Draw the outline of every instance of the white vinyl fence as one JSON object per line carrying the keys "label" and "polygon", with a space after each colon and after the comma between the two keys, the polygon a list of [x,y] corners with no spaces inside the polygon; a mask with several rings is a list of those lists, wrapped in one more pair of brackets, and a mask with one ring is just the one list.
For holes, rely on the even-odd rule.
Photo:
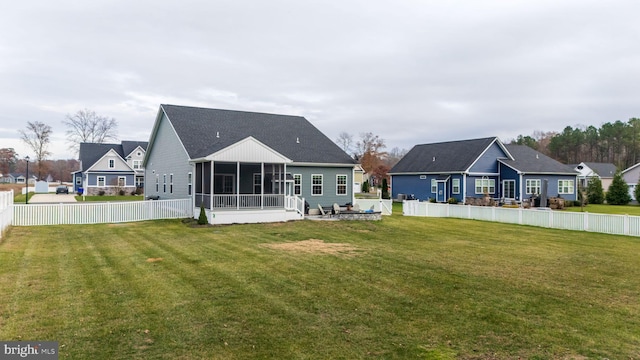
{"label": "white vinyl fence", "polygon": [[181,199],[177,200],[157,200],[122,202],[71,203],[49,204],[13,204],[13,226],[55,225],[64,224],[87,224],[108,223],[129,222],[149,220],[193,217],[193,207],[191,199]]}
{"label": "white vinyl fence", "polygon": [[382,215],[392,215],[392,200],[386,199],[355,199],[354,204],[358,204],[361,210],[365,210],[370,208],[373,206],[373,211],[380,211]]}
{"label": "white vinyl fence", "polygon": [[14,195],[13,191],[7,191],[5,192],[0,192],[0,240],[5,230],[12,224],[13,212],[13,201]]}
{"label": "white vinyl fence", "polygon": [[566,212],[537,209],[509,208],[443,204],[414,201],[403,201],[403,215],[408,216],[443,217],[448,217],[508,223],[560,229],[584,231],[633,236],[640,236],[640,216],[599,214],[584,212]]}

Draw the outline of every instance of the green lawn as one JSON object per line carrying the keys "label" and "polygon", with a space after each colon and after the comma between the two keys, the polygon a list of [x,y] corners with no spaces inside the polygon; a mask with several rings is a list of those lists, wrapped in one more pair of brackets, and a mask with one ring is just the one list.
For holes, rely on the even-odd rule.
{"label": "green lawn", "polygon": [[287,359],[636,359],[640,358],[640,239],[636,238],[453,219],[406,217],[395,215],[378,222],[299,221],[287,223],[193,228],[179,221],[166,221],[84,226],[15,227],[0,242],[0,340],[43,340],[60,341],[60,359],[237,359],[260,358]]}
{"label": "green lawn", "polygon": [[579,207],[571,207],[565,208],[566,211],[570,211],[577,212],[583,211],[587,212],[594,213],[629,215],[640,216],[640,206],[636,205],[617,205],[595,204],[589,204],[583,208]]}

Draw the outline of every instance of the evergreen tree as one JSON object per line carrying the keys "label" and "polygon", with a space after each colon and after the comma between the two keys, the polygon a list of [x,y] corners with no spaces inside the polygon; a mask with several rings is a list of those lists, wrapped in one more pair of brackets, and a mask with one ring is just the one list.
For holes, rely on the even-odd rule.
{"label": "evergreen tree", "polygon": [[368,193],[369,191],[369,184],[368,180],[365,180],[362,185],[362,189],[361,189],[363,193]]}
{"label": "evergreen tree", "polygon": [[613,205],[624,205],[628,204],[631,200],[631,196],[629,195],[628,186],[625,182],[620,172],[618,172],[614,177],[606,195],[606,200],[608,204]]}
{"label": "evergreen tree", "polygon": [[639,178],[638,183],[635,188],[634,191],[635,200],[639,203],[640,203],[640,180]]}
{"label": "evergreen tree", "polygon": [[589,204],[602,204],[604,201],[604,193],[602,187],[602,183],[599,177],[592,177],[589,181],[587,187],[587,200]]}
{"label": "evergreen tree", "polygon": [[204,225],[208,224],[208,220],[206,214],[205,209],[203,204],[201,204],[200,208],[200,212],[199,217],[197,223],[200,225]]}
{"label": "evergreen tree", "polygon": [[389,199],[389,192],[387,178],[383,178],[382,183],[382,194],[381,194],[383,199]]}

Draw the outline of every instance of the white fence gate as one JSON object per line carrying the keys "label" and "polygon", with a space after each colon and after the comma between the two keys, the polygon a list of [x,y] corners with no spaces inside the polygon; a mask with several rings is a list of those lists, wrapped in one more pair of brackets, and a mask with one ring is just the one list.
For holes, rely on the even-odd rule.
{"label": "white fence gate", "polygon": [[5,192],[0,192],[0,239],[1,239],[6,228],[12,224],[13,214],[13,201],[14,195],[13,191],[9,191]]}
{"label": "white fence gate", "polygon": [[178,200],[157,200],[122,202],[71,203],[49,204],[12,204],[13,211],[12,226],[52,225],[69,224],[86,224],[109,223],[128,222],[163,219],[184,218],[193,217],[193,207],[191,199],[180,199]]}
{"label": "white fence gate", "polygon": [[354,204],[358,204],[361,210],[365,210],[370,208],[373,206],[373,211],[380,211],[382,215],[392,215],[392,200],[386,199],[360,199],[356,198]]}
{"label": "white fence gate", "polygon": [[444,204],[414,201],[403,201],[403,215],[408,216],[443,217],[448,217],[508,223],[569,230],[586,231],[621,235],[640,236],[640,216],[598,214],[585,212],[580,213],[574,212],[565,212],[536,209],[510,208]]}

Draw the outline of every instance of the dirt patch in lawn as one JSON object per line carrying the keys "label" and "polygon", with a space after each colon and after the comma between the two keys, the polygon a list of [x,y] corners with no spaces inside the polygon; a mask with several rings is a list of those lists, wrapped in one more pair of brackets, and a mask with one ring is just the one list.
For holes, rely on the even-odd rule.
{"label": "dirt patch in lawn", "polygon": [[316,239],[310,239],[302,241],[285,243],[267,244],[260,245],[275,250],[287,251],[289,252],[325,255],[331,255],[349,257],[357,256],[357,255],[362,254],[362,250],[352,245],[345,243],[326,243],[322,240]]}

